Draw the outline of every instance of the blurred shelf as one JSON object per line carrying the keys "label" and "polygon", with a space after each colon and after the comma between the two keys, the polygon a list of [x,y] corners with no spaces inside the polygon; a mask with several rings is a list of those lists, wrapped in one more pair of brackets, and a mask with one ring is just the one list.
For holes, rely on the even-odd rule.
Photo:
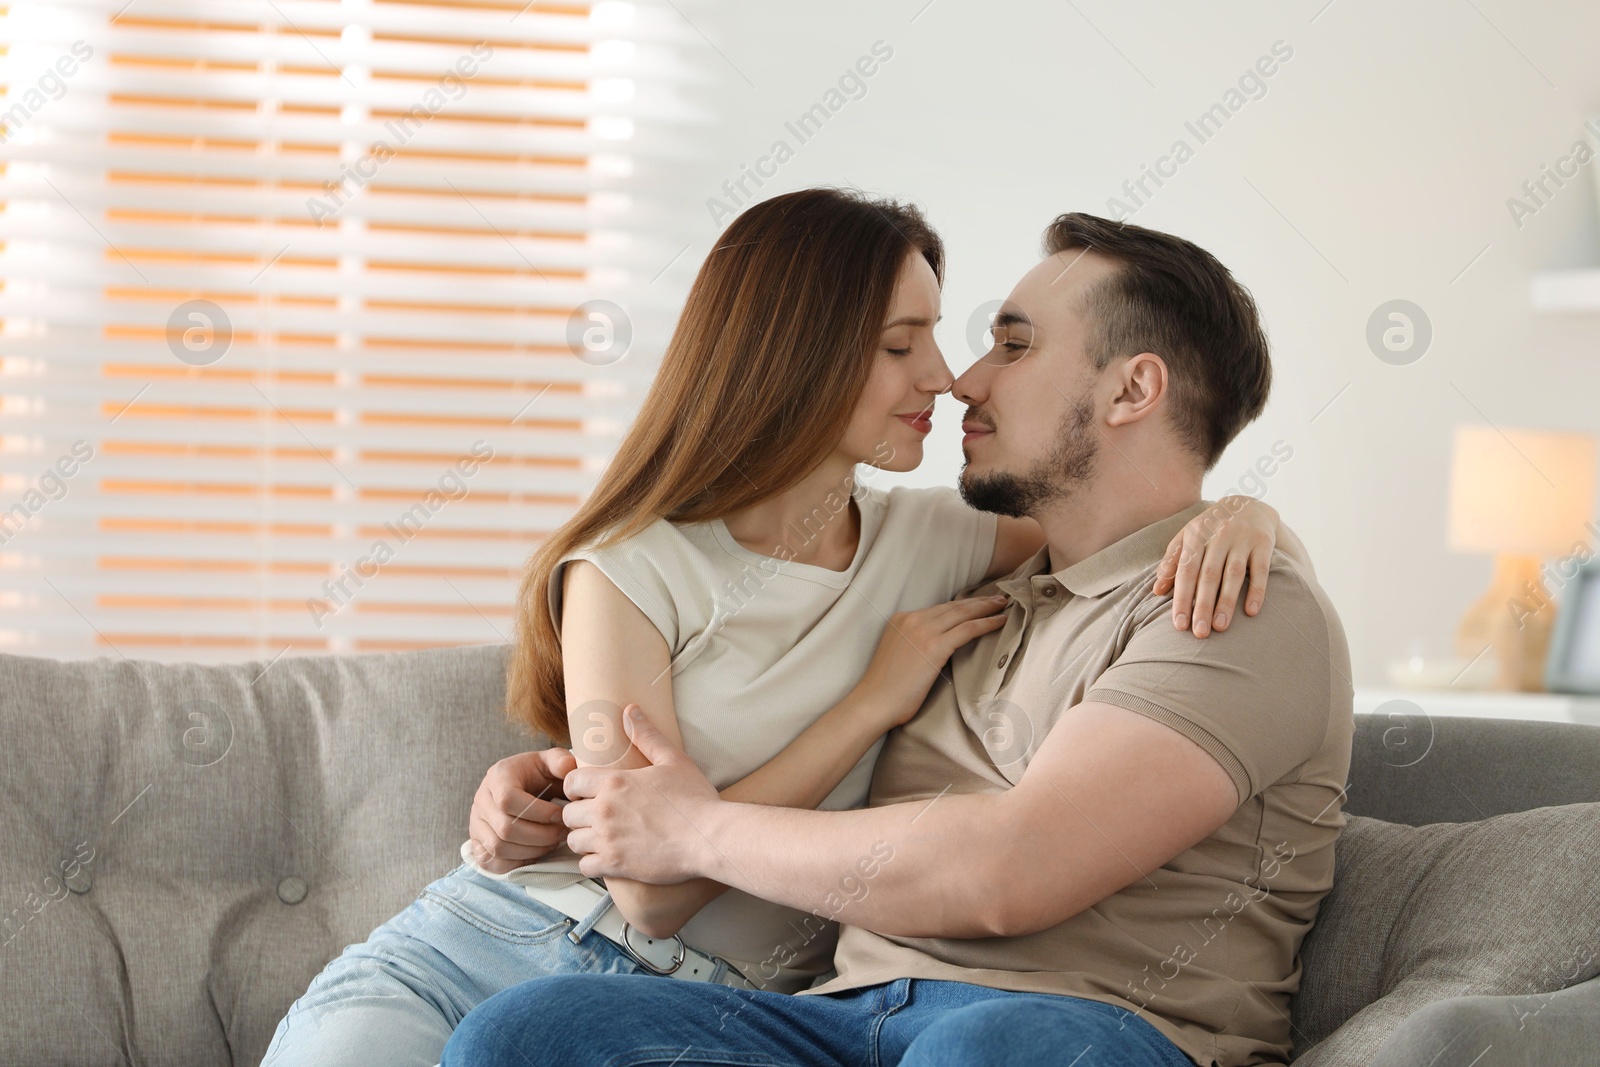
{"label": "blurred shelf", "polygon": [[1392,689],[1356,689],[1354,697],[1355,714],[1388,713],[1402,709],[1382,707],[1392,701],[1408,701],[1430,716],[1474,717],[1579,723],[1600,726],[1600,697],[1534,693],[1497,693],[1493,692],[1406,690]]}
{"label": "blurred shelf", "polygon": [[1530,298],[1534,309],[1542,311],[1600,312],[1600,268],[1586,269],[1547,271],[1534,274],[1530,282]]}

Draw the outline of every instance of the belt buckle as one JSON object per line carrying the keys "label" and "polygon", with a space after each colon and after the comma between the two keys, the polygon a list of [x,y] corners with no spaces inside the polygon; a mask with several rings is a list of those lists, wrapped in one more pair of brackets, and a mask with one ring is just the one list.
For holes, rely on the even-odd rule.
{"label": "belt buckle", "polygon": [[632,958],[653,973],[659,975],[671,975],[680,969],[686,958],[686,948],[681,938],[676,934],[671,939],[677,943],[672,966],[667,969],[660,968],[646,958],[632,945],[630,940],[633,929],[625,920],[622,932],[622,946]]}

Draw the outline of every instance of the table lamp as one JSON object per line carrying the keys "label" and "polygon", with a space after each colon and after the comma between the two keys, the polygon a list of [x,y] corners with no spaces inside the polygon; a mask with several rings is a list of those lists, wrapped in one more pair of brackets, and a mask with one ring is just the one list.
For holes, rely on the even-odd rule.
{"label": "table lamp", "polygon": [[1594,438],[1581,434],[1498,429],[1492,426],[1460,426],[1455,433],[1450,496],[1449,539],[1452,550],[1494,554],[1494,574],[1487,592],[1466,611],[1457,633],[1457,652],[1463,659],[1475,659],[1487,649],[1498,660],[1493,689],[1540,691],[1556,607],[1540,572],[1541,558],[1568,555],[1583,543],[1595,500],[1596,448]]}

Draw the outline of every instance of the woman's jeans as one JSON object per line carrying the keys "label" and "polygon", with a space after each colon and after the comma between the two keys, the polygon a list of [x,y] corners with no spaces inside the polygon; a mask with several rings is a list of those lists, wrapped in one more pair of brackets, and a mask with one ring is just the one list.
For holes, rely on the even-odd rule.
{"label": "woman's jeans", "polygon": [[[465,864],[427,887],[411,906],[375,930],[364,943],[349,946],[320,973],[279,1024],[262,1067],[293,1067],[373,1063],[391,1067],[433,1067],[457,1024],[478,1003],[527,979],[554,974],[640,974],[655,978],[607,938],[589,928],[604,910],[600,907],[581,923],[530,897],[521,885],[485,876],[470,864]],[[729,973],[729,966],[719,959],[712,980],[721,983]],[[661,977],[668,984],[698,984]],[[567,936],[576,930],[579,943]]]}

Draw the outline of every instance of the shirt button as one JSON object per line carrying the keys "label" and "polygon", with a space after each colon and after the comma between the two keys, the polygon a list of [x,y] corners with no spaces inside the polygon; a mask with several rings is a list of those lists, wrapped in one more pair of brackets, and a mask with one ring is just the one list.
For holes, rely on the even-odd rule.
{"label": "shirt button", "polygon": [[1009,653],[1002,654],[997,663],[998,668],[1004,668],[1009,660]]}
{"label": "shirt button", "polygon": [[1049,597],[1053,597],[1056,595],[1057,589],[1055,585],[1045,585],[1041,591],[1044,596]]}
{"label": "shirt button", "polygon": [[303,879],[291,876],[281,880],[277,887],[277,895],[283,903],[291,905],[297,904],[306,898],[308,888]]}

